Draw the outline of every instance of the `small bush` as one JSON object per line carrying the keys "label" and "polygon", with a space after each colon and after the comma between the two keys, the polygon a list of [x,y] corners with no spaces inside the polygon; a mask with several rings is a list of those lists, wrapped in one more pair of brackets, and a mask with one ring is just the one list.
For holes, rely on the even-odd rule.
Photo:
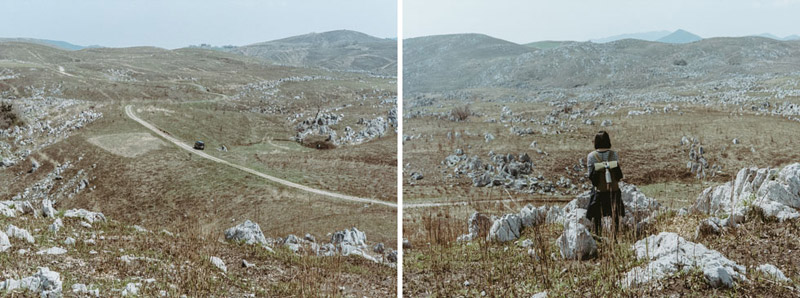
{"label": "small bush", "polygon": [[470,116],[471,112],[469,108],[469,106],[464,106],[460,107],[456,107],[451,110],[451,119],[454,121],[465,121]]}
{"label": "small bush", "polygon": [[22,126],[24,123],[20,117],[19,117],[18,113],[11,103],[3,102],[0,105],[0,129],[5,129],[16,126]]}

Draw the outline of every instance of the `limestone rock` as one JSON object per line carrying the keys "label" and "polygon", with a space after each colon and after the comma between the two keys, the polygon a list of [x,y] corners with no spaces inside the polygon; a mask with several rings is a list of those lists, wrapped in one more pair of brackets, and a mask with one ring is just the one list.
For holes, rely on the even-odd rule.
{"label": "limestone rock", "polygon": [[597,244],[588,230],[584,225],[573,221],[566,221],[564,231],[560,237],[556,240],[556,243],[559,248],[562,258],[573,260],[586,260],[596,257],[597,253]]}
{"label": "limestone rock", "polygon": [[224,272],[227,272],[227,268],[223,260],[217,257],[213,256],[209,258],[211,259],[210,260],[213,265],[219,269]]}
{"label": "limestone rock", "polygon": [[492,222],[491,218],[479,212],[474,212],[470,217],[468,221],[468,234],[462,235],[458,238],[458,241],[466,241],[466,242],[478,239],[485,238],[488,234],[490,227],[491,229]]}
{"label": "limestone rock", "polygon": [[366,236],[364,232],[358,230],[357,228],[353,227],[353,228],[340,231],[333,233],[331,237],[331,243],[335,245],[338,244],[342,244],[354,246],[359,247],[364,247],[366,244]]}
{"label": "limestone rock", "polygon": [[50,248],[38,251],[36,254],[41,255],[57,255],[64,254],[68,251],[66,249],[59,247],[52,247]]}
{"label": "limestone rock", "polygon": [[395,250],[391,249],[390,249],[388,254],[386,256],[386,260],[392,263],[396,263],[397,261],[397,253]]}
{"label": "limestone rock", "polygon": [[561,208],[555,205],[550,207],[547,213],[546,222],[546,223],[550,224],[555,223],[564,223],[565,217],[565,211]]}
{"label": "limestone rock", "polygon": [[373,247],[373,252],[380,254],[382,254],[384,251],[385,250],[384,245],[383,243],[379,243],[374,246]]}
{"label": "limestone rock", "polygon": [[18,289],[25,289],[34,293],[38,293],[40,297],[53,298],[58,297],[62,297],[62,281],[58,272],[51,271],[46,267],[39,267],[38,272],[31,276],[19,280],[9,279],[0,283],[0,291],[12,291]]}
{"label": "limestone rock", "polygon": [[128,283],[121,293],[122,296],[138,296],[139,290],[140,285],[141,287],[141,283]]}
{"label": "limestone rock", "polygon": [[33,243],[36,241],[35,240],[31,234],[26,230],[21,228],[19,228],[13,225],[9,224],[6,230],[6,234],[10,237],[19,239],[24,240],[29,243]]}
{"label": "limestone rock", "polygon": [[546,298],[548,297],[548,293],[547,291],[543,291],[535,294],[530,297],[533,298]]}
{"label": "limestone rock", "polygon": [[715,217],[710,217],[700,222],[696,230],[695,235],[695,239],[698,239],[704,236],[711,235],[718,235],[722,232],[723,228],[722,222],[719,218]]}
{"label": "limestone rock", "polygon": [[502,217],[495,220],[489,230],[487,237],[487,241],[504,242],[515,240],[519,238],[522,227],[522,220],[515,214],[507,214]]}
{"label": "limestone rock", "polygon": [[58,232],[62,227],[64,227],[62,220],[59,218],[58,218],[54,220],[53,223],[48,226],[48,230],[54,233]]}
{"label": "limestone rock", "polygon": [[83,219],[90,224],[95,222],[100,221],[106,222],[106,217],[101,213],[97,212],[93,212],[83,209],[70,209],[72,210],[67,210],[64,214],[65,217],[75,218],[79,218]]}
{"label": "limestone rock", "polygon": [[11,245],[8,237],[6,233],[2,231],[0,231],[0,252],[4,252],[9,249],[12,245]]}
{"label": "limestone rock", "polygon": [[43,216],[48,217],[55,217],[56,212],[54,208],[52,207],[52,203],[49,199],[45,199],[43,200],[42,201],[42,212]]}
{"label": "limestone rock", "polygon": [[800,213],[795,209],[800,208],[800,163],[795,163],[783,168],[779,173],[776,169],[764,168],[743,168],[738,173],[735,180],[716,187],[710,187],[703,191],[696,201],[694,209],[701,212],[712,215],[735,215],[732,219],[725,222],[732,226],[742,220],[747,211],[751,207],[759,211],[767,218],[772,218],[782,221],[800,217]]}
{"label": "limestone rock", "polygon": [[707,249],[704,245],[691,242],[686,240],[674,233],[664,232],[657,235],[652,235],[636,242],[633,247],[638,260],[650,260],[649,264],[631,269],[620,282],[623,287],[630,287],[662,279],[679,271],[689,271],[693,266],[702,270],[708,284],[714,287],[732,287],[735,281],[746,280],[745,273],[745,268],[728,259],[715,250]]}
{"label": "limestone rock", "polygon": [[757,270],[761,272],[767,276],[776,280],[776,281],[783,282],[790,282],[791,280],[785,276],[783,272],[775,266],[771,264],[763,264],[759,266],[758,265]]}
{"label": "limestone rock", "polygon": [[520,210],[519,216],[522,222],[523,227],[530,227],[542,224],[546,221],[547,208],[544,206],[537,208],[530,204],[528,204]]}
{"label": "limestone rock", "polygon": [[73,284],[71,288],[73,293],[81,296],[82,297],[89,296],[100,297],[99,289],[93,288],[95,289],[91,289],[84,284]]}
{"label": "limestone rock", "polygon": [[225,234],[226,240],[233,241],[241,241],[247,244],[259,244],[266,245],[267,242],[259,225],[249,220],[247,220],[241,224],[225,230]]}

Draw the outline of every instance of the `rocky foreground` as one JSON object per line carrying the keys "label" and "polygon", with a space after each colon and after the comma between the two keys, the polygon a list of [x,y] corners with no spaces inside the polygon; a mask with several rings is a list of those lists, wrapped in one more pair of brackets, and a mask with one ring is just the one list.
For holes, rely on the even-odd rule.
{"label": "rocky foreground", "polygon": [[[151,231],[139,226],[127,226],[108,219],[101,213],[81,209],[57,210],[49,199],[0,201],[0,295],[19,293],[44,297],[81,296],[105,297],[110,296],[177,296],[188,293],[216,293],[220,295],[233,294],[249,296],[275,294],[273,290],[259,288],[279,283],[282,274],[308,259],[323,263],[325,258],[345,257],[345,263],[359,262],[351,258],[361,259],[368,262],[358,266],[370,267],[369,263],[394,269],[397,258],[396,252],[380,243],[369,246],[365,233],[353,228],[331,233],[329,242],[317,241],[313,235],[307,234],[302,238],[292,235],[282,238],[266,238],[257,223],[247,220],[224,231],[224,243],[197,240],[165,230]],[[334,291],[342,294],[351,291],[369,293],[372,289],[348,289],[353,281],[344,283]],[[238,282],[249,286],[240,288],[226,286],[225,280]],[[345,279],[354,277],[344,273],[340,273]],[[253,257],[249,259],[236,257],[244,255]],[[345,266],[334,261],[332,266]],[[276,271],[272,273],[264,273],[264,269]],[[392,280],[386,280],[390,289]]]}
{"label": "rocky foreground", "polygon": [[[626,216],[621,220],[621,224],[636,235],[637,240],[631,247],[636,259],[644,263],[631,269],[615,284],[624,288],[658,286],[659,282],[682,273],[701,272],[706,284],[713,288],[731,288],[740,282],[749,282],[748,276],[756,275],[770,279],[777,284],[792,283],[792,279],[784,274],[780,267],[793,264],[782,264],[779,259],[750,268],[736,263],[722,253],[696,241],[726,233],[749,221],[764,221],[782,225],[800,218],[800,163],[794,163],[781,169],[761,168],[747,168],[739,170],[736,180],[704,190],[690,209],[669,210],[653,199],[646,196],[631,184],[621,183],[622,198],[626,207]],[[518,212],[499,216],[490,216],[476,212],[468,220],[469,233],[459,237],[458,241],[464,243],[480,240],[498,243],[504,243],[519,240],[524,230],[547,223],[560,223],[563,227],[563,232],[554,242],[560,253],[561,258],[567,260],[591,260],[598,257],[598,239],[588,231],[591,224],[585,216],[591,194],[587,192],[578,196],[564,207],[527,205]],[[676,233],[654,231],[652,224],[658,217],[669,213],[679,217],[687,216],[691,213],[710,216],[698,224],[695,231],[694,239],[688,240]],[[526,239],[516,244],[523,247],[531,247],[528,253],[537,260],[544,256],[537,256],[532,239]],[[611,227],[606,220],[606,231]]]}

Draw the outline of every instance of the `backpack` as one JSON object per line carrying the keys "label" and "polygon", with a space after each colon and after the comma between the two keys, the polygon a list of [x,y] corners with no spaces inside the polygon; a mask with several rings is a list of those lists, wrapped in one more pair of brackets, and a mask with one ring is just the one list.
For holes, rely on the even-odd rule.
{"label": "backpack", "polygon": [[[603,160],[598,152],[594,151],[593,153],[595,158],[598,162],[594,164],[594,170],[591,174],[590,179],[598,192],[617,191],[619,190],[618,182],[624,177],[617,161],[607,161]],[[615,152],[609,150],[609,157],[611,153],[616,154]]]}

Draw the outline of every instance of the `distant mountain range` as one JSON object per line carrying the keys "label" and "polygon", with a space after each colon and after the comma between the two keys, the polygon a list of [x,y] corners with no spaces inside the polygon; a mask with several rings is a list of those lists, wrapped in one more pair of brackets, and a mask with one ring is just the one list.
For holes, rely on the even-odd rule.
{"label": "distant mountain range", "polygon": [[678,44],[689,43],[699,41],[703,39],[703,38],[690,32],[680,29],[666,36],[660,38],[655,41],[660,42]]}
{"label": "distant mountain range", "polygon": [[[606,43],[626,39],[634,39],[648,41],[652,41],[668,43],[686,43],[698,41],[704,38],[682,29],[679,29],[673,32],[667,31],[655,31],[617,35],[598,39],[592,39],[589,41],[596,43]],[[764,33],[756,35],[749,35],[768,38],[776,40],[786,41],[795,40],[800,40],[800,36],[796,35],[790,35],[782,38],[769,33]]]}
{"label": "distant mountain range", "polygon": [[605,43],[627,39],[632,39],[668,43],[688,43],[702,40],[702,37],[682,29],[679,29],[673,32],[667,31],[656,31],[636,33],[618,35],[597,39],[590,40],[591,42],[598,43]]}
{"label": "distant mountain range", "polygon": [[[198,46],[189,46],[189,48],[200,48],[237,54],[262,59],[275,64],[298,67],[321,68],[331,70],[365,72],[393,76],[397,76],[397,38],[389,38],[385,39],[350,30],[338,30],[320,33],[312,33],[242,46],[229,46],[217,47],[206,44]],[[60,49],[73,51],[89,48],[96,48],[100,46],[81,46],[62,41],[25,38],[0,38],[0,42],[22,42],[43,45]]]}
{"label": "distant mountain range", "polygon": [[672,32],[664,30],[660,31],[655,31],[635,33],[623,34],[602,38],[589,40],[592,42],[599,43],[604,43],[611,42],[619,40],[628,39],[635,39],[649,41],[655,41],[666,36],[671,34]]}
{"label": "distant mountain range", "polygon": [[754,74],[770,72],[794,72],[800,61],[800,41],[779,41],[756,36],[742,37],[722,37],[702,39],[693,34],[680,30],[658,39],[662,42],[627,39],[607,43],[547,41],[523,45],[480,34],[461,34],[419,37],[404,40],[404,62],[403,77],[406,94],[416,94],[430,92],[450,92],[467,89],[484,90],[495,88],[499,90],[532,90],[544,87],[568,88],[601,86],[629,88],[644,88],[649,86],[679,84],[685,81],[713,80],[733,74]]}
{"label": "distant mountain range", "polygon": [[753,35],[756,36],[763,37],[777,40],[786,41],[796,40],[800,40],[800,36],[796,35],[790,35],[782,38],[772,34],[768,33],[761,33],[763,34]]}
{"label": "distant mountain range", "polygon": [[88,48],[99,48],[102,46],[94,45],[90,46],[86,46],[76,45],[68,42],[62,41],[42,39],[26,38],[0,38],[0,42],[20,42],[38,44],[58,48],[60,49],[73,51]]}

